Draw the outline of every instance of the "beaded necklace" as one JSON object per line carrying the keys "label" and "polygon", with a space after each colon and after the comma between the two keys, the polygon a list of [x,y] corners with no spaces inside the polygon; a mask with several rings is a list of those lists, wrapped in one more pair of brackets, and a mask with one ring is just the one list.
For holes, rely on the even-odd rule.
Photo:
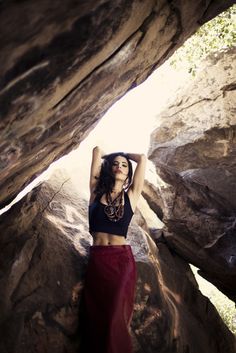
{"label": "beaded necklace", "polygon": [[120,220],[123,217],[124,213],[124,208],[123,203],[122,205],[124,191],[122,190],[114,200],[113,201],[110,193],[107,193],[106,196],[106,200],[107,204],[104,208],[104,211],[110,221],[116,222]]}

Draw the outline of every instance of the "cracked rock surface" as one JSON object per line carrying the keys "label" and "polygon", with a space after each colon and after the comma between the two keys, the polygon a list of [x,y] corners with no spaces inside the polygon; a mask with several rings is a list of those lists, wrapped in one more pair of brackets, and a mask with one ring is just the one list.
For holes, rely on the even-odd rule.
{"label": "cracked rock surface", "polygon": [[[231,5],[235,1],[170,1],[140,0],[39,1],[12,1],[0,3],[0,43],[1,48],[0,105],[0,207],[6,205],[27,185],[54,161],[76,148],[94,127],[110,106],[130,89],[141,83],[177,49],[199,26]],[[217,58],[188,90],[187,95],[176,100],[162,116],[160,126],[153,133],[149,154],[159,176],[159,184],[146,183],[143,196],[153,212],[159,217],[165,226],[161,231],[144,209],[138,210],[128,236],[138,265],[139,277],[132,331],[135,353],[152,353],[156,351],[164,353],[235,353],[235,340],[207,298],[200,293],[188,263],[194,263],[204,276],[232,299],[236,298],[235,223],[235,116],[233,112],[235,83],[233,77],[235,55],[233,51]],[[84,186],[79,182],[72,186],[67,175],[58,175],[37,187],[0,217],[0,353],[46,353],[79,352],[81,340],[83,279],[91,239],[87,226],[87,200],[80,196]]]}
{"label": "cracked rock surface", "polygon": [[203,23],[230,6],[234,1],[203,1],[197,0],[185,1],[123,0],[107,1],[103,0],[75,1],[69,0],[65,2],[58,0],[52,2],[22,1],[2,2],[0,16],[1,69],[0,84],[0,203],[2,207],[8,203],[28,184],[54,161],[77,147],[113,103],[129,90],[142,82],[159,66]]}
{"label": "cracked rock surface", "polygon": [[222,53],[208,61],[204,70],[198,74],[195,80],[186,87],[178,92],[169,105],[158,117],[159,125],[152,134],[149,152],[149,157],[156,166],[157,173],[163,180],[163,185],[156,186],[148,182],[144,191],[151,207],[166,225],[165,235],[169,245],[186,260],[200,269],[200,273],[214,284],[230,298],[236,301],[236,165],[236,123],[235,108],[236,102],[235,87],[235,48],[227,52]]}
{"label": "cracked rock surface", "polygon": [[[0,333],[0,352],[35,353],[86,352],[86,343],[82,341],[83,316],[83,281],[87,263],[88,251],[92,238],[88,232],[87,215],[87,201],[80,196],[81,183],[73,184],[64,171],[60,170],[54,173],[51,178],[34,189],[2,216],[0,245],[2,249],[0,259],[1,266],[0,287]],[[187,262],[169,250],[166,244],[160,242],[156,244],[146,232],[137,224],[139,217],[138,211],[132,222],[128,235],[128,241],[132,247],[137,265],[138,276],[135,303],[131,331],[135,353],[151,353],[156,352],[171,353],[199,353],[205,351],[209,353],[235,353],[235,337],[228,329],[209,300],[199,290],[193,274]],[[82,342],[85,352],[81,347]]]}

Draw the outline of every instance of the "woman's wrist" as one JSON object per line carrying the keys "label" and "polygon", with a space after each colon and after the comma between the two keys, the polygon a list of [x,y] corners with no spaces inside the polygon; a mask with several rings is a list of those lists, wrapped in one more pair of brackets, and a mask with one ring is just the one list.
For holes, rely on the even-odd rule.
{"label": "woman's wrist", "polygon": [[137,163],[139,163],[142,159],[146,159],[146,158],[145,154],[131,153],[126,153],[127,157],[131,160]]}
{"label": "woman's wrist", "polygon": [[[146,159],[146,158],[145,154],[132,153],[120,152],[115,152],[115,153],[123,155],[129,159],[137,163],[138,163],[144,159]],[[105,153],[99,146],[95,146],[93,149],[93,152],[99,155],[101,159],[107,158],[106,157],[110,154]]]}

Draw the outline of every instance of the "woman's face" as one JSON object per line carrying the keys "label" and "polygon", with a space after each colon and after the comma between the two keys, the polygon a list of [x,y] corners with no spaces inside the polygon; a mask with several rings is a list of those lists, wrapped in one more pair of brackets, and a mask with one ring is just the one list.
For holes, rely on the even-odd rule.
{"label": "woman's face", "polygon": [[129,167],[128,162],[126,158],[122,156],[118,156],[114,158],[112,165],[112,171],[115,177],[116,178],[114,179],[126,181],[129,171]]}

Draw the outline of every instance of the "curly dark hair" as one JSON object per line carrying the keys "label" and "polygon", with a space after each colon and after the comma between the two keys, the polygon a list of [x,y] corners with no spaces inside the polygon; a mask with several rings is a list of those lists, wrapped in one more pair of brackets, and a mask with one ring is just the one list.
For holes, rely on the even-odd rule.
{"label": "curly dark hair", "polygon": [[132,182],[133,173],[133,169],[132,164],[126,153],[122,152],[115,152],[117,153],[112,153],[107,155],[103,157],[103,161],[101,167],[100,175],[99,175],[97,184],[95,190],[96,198],[100,198],[104,193],[106,194],[112,191],[113,188],[115,183],[115,179],[113,174],[112,171],[112,167],[114,159],[119,156],[126,158],[128,165],[129,170],[128,173],[128,180],[125,186],[125,190],[127,190],[131,184]]}

